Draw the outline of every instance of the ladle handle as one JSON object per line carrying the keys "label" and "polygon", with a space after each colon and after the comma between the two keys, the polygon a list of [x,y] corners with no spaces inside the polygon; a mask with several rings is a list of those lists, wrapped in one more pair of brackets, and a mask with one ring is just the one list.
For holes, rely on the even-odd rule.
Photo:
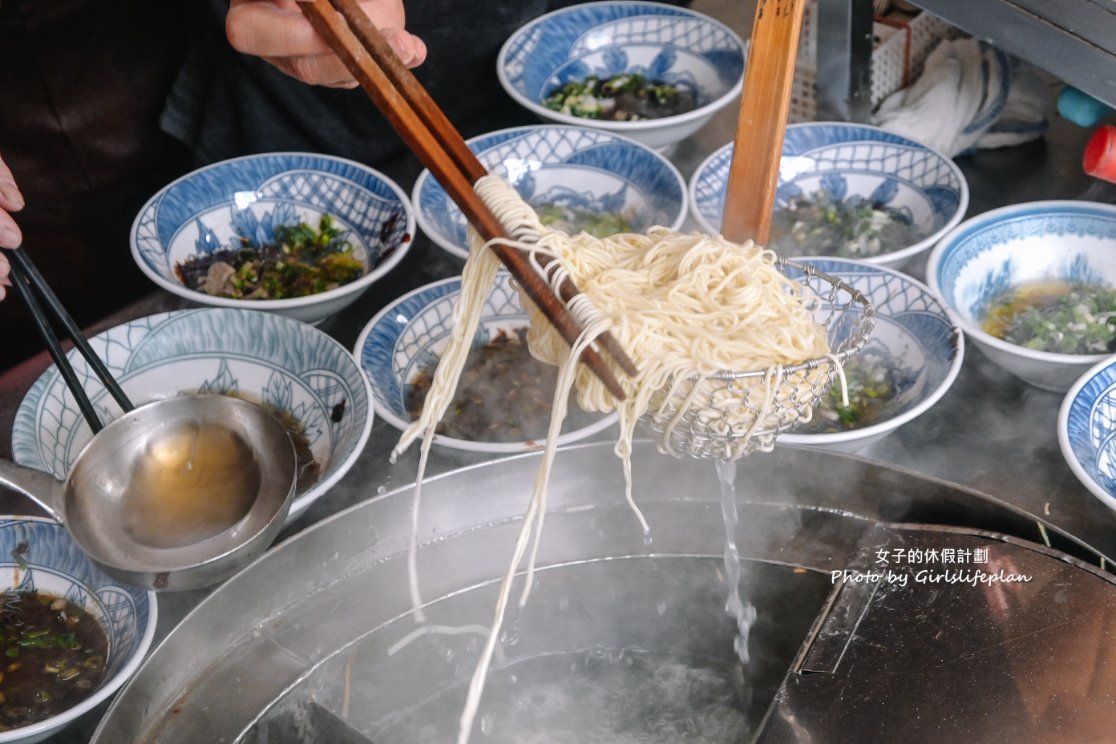
{"label": "ladle handle", "polygon": [[730,166],[722,225],[722,235],[729,240],[742,243],[750,239],[764,246],[768,243],[778,178],[778,173],[793,81],[801,27],[807,0],[758,0],[748,56],[739,116]]}
{"label": "ladle handle", "polygon": [[64,484],[44,472],[18,465],[10,461],[0,459],[0,486],[5,486],[29,498],[45,510],[49,517],[62,523]]}

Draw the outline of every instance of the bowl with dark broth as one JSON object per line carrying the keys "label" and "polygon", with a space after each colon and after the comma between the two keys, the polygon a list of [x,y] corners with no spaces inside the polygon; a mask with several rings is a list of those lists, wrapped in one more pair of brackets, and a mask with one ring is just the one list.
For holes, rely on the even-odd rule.
{"label": "bowl with dark broth", "polygon": [[[529,320],[510,276],[502,272],[488,297],[477,334],[454,397],[432,443],[436,445],[479,452],[510,453],[538,450],[545,445],[557,377],[557,368],[538,361],[531,354],[525,338]],[[459,276],[423,286],[385,307],[363,330],[353,351],[371,382],[376,408],[382,418],[401,430],[406,429],[422,410],[432,378],[453,326],[452,312],[461,288]],[[558,444],[570,443],[606,429],[616,421],[616,414],[583,411],[572,398]]]}
{"label": "bowl with dark broth", "polygon": [[[275,314],[220,308],[174,311],[136,319],[92,337],[89,341],[135,404],[189,394],[218,394],[234,396],[263,406],[285,426],[294,444],[298,467],[298,484],[287,522],[293,521],[345,474],[359,456],[370,433],[373,417],[368,382],[347,349],[310,325]],[[16,413],[12,435],[14,461],[64,480],[84,446],[93,436],[55,367],[51,367],[32,385]],[[103,422],[116,419],[122,412],[89,370],[81,356],[72,352],[69,357]]]}
{"label": "bowl with dark broth", "polygon": [[[667,158],[634,141],[615,134],[578,127],[542,125],[501,130],[470,139],[467,144],[489,171],[504,177],[535,210],[544,224],[571,235],[583,231],[602,237],[621,232],[641,232],[656,224],[679,229],[686,215],[685,180]],[[463,259],[469,251],[465,216],[429,171],[424,169],[416,181],[412,194],[418,226],[436,245]]]}
{"label": "bowl with dark broth", "polygon": [[[778,443],[817,446],[849,453],[863,450],[930,409],[947,393],[963,365],[964,341],[955,315],[920,282],[894,270],[848,259],[800,259],[866,293],[877,314],[873,332],[862,350],[843,364],[844,386],[839,376],[817,405],[811,420],[778,437]],[[823,315],[829,311],[824,302],[817,312]]]}
{"label": "bowl with dark broth", "polygon": [[500,83],[513,99],[540,118],[562,124],[577,124],[623,134],[651,147],[666,148],[698,130],[718,111],[732,102],[741,91],[746,47],[736,32],[714,19],[683,7],[631,0],[619,2],[593,2],[566,8],[535,18],[512,34],[502,47],[496,63]]}
{"label": "bowl with dark broth", "polygon": [[42,742],[109,698],[136,671],[153,641],[156,623],[155,593],[120,583],[101,571],[77,546],[62,525],[51,520],[22,516],[0,516],[0,585],[3,589],[0,634],[4,663],[0,680],[0,744]]}
{"label": "bowl with dark broth", "polygon": [[[905,269],[963,218],[968,202],[968,186],[959,168],[946,156],[916,141],[867,125],[837,122],[813,122],[788,125],[783,147],[769,246],[783,256],[818,256],[855,259],[892,268]],[[733,148],[731,142],[713,153],[695,171],[688,186],[692,213],[703,230],[719,234]]]}
{"label": "bowl with dark broth", "polygon": [[1085,371],[1116,351],[1116,206],[1082,201],[1044,201],[1018,204],[987,212],[965,221],[941,240],[928,257],[927,282],[939,297],[955,311],[965,332],[993,362],[1035,386],[1064,393]]}
{"label": "bowl with dark broth", "polygon": [[251,155],[211,164],[185,175],[159,190],[137,213],[130,235],[132,255],[141,271],[162,288],[201,305],[264,310],[315,323],[339,311],[400,262],[409,249],[414,232],[413,210],[403,190],[384,175],[357,162],[313,153],[282,152]]}

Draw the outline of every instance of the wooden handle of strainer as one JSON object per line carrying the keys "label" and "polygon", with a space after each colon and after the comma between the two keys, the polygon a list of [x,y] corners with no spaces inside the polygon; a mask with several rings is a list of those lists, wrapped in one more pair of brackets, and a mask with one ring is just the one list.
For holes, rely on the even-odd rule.
{"label": "wooden handle of strainer", "polygon": [[744,242],[750,239],[764,246],[769,240],[780,159],[788,113],[801,28],[807,0],[758,0],[745,73],[742,96],[722,220],[722,235],[731,241]]}

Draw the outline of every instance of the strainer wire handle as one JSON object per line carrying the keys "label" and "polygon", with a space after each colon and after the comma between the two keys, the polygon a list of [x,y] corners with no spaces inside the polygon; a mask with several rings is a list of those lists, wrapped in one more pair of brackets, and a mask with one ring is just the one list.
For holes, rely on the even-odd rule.
{"label": "strainer wire handle", "polygon": [[748,56],[730,167],[721,230],[726,239],[740,243],[750,239],[761,245],[768,245],[782,149],[806,0],[758,0]]}
{"label": "strainer wire handle", "polygon": [[[93,432],[97,433],[103,428],[103,424],[80,382],[51,325],[51,316],[62,327],[109,393],[125,412],[133,410],[134,406],[100,358],[89,344],[81,330],[36,267],[25,249],[1,249],[12,265],[12,285],[28,312],[51,357]],[[40,299],[46,306],[46,311],[40,304]]]}

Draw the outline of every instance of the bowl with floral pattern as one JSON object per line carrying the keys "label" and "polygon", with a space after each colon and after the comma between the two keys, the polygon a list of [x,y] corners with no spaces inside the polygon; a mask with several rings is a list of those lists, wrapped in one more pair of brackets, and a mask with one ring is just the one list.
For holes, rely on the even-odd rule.
{"label": "bowl with floral pattern", "polygon": [[[965,345],[956,317],[924,284],[899,271],[861,261],[833,258],[804,258],[804,262],[864,293],[877,313],[871,335],[860,352],[846,360],[842,370],[846,385],[843,392],[838,377],[814,410],[812,420],[779,436],[778,443],[810,446],[845,452],[860,452],[931,409],[950,389],[963,365]],[[824,303],[818,312],[824,314],[830,312]],[[788,273],[798,278],[798,269]],[[845,406],[842,392],[849,398]]]}
{"label": "bowl with floral pattern", "polygon": [[1097,363],[1078,378],[1063,398],[1057,422],[1058,440],[1063,457],[1076,477],[1090,492],[1111,509],[1116,510],[1116,359],[1109,357]]}
{"label": "bowl with floral pattern", "polygon": [[693,134],[741,93],[746,46],[733,30],[718,21],[687,8],[652,2],[622,0],[575,5],[538,17],[516,30],[504,44],[497,58],[497,75],[502,86],[515,101],[541,118],[557,123],[586,126],[623,134],[653,148],[666,148]]}
{"label": "bowl with floral pattern", "polygon": [[[878,265],[904,270],[963,219],[969,200],[968,186],[957,164],[940,152],[907,138],[867,125],[837,122],[808,122],[787,126],[781,158],[770,246],[787,257],[812,255],[861,260]],[[691,213],[704,231],[719,234],[733,149],[731,142],[717,150],[698,166],[689,183]]]}
{"label": "bowl with floral pattern", "polygon": [[[109,699],[137,670],[154,640],[157,617],[155,593],[123,584],[104,573],[84,554],[61,524],[45,518],[22,516],[0,516],[0,584],[4,591],[4,636],[0,640],[5,652],[5,666],[31,662],[38,647],[51,648],[52,642],[62,643],[74,657],[48,660],[54,670],[48,686],[28,700],[6,679],[7,698],[0,710],[0,744],[42,742]],[[28,632],[23,645],[12,636],[21,614],[42,602],[54,619]],[[67,618],[77,626],[67,635]],[[46,609],[35,617],[40,622],[46,618]],[[20,671],[5,669],[11,679]],[[99,653],[100,642],[106,643],[106,653]]]}
{"label": "bowl with floral pattern", "polygon": [[[382,418],[402,431],[415,419],[414,411],[421,408],[412,397],[421,377],[428,381],[448,342],[454,320],[454,309],[461,290],[461,277],[453,277],[423,286],[391,302],[365,326],[353,350],[371,383],[376,409]],[[433,438],[434,445],[455,449],[491,453],[520,453],[538,450],[545,445],[553,397],[553,379],[545,386],[532,380],[535,376],[522,360],[527,354],[525,345],[515,353],[503,346],[489,355],[491,376],[470,373],[468,362],[459,387],[471,391],[463,397],[459,391],[447,415],[459,419]],[[473,346],[475,352],[499,339],[518,339],[518,331],[527,327],[530,321],[510,274],[501,271],[487,297]],[[581,411],[573,400],[557,444],[562,445],[588,437],[614,424],[618,415]],[[529,361],[538,371],[542,362]],[[520,402],[518,406],[509,404],[513,397]]]}
{"label": "bowl with floral pattern", "polygon": [[[294,521],[352,467],[370,435],[373,417],[369,384],[348,350],[313,326],[276,314],[226,308],[201,308],[151,315],[128,322],[91,337],[89,342],[135,405],[184,394],[201,393],[234,395],[262,405],[278,417],[290,431],[298,454],[299,478],[287,523]],[[54,365],[37,378],[17,409],[12,431],[14,461],[65,480],[75,459],[93,435]],[[72,351],[68,357],[102,421],[112,421],[123,413],[78,353]]]}
{"label": "bowl with floral pattern", "polygon": [[[678,171],[662,154],[620,135],[583,127],[547,125],[503,129],[468,140],[468,145],[489,172],[505,178],[536,211],[543,223],[568,233],[584,231],[600,237],[619,232],[640,232],[656,224],[678,229],[686,216],[685,181]],[[423,171],[416,181],[412,196],[421,230],[437,245],[461,259],[469,254],[465,217],[428,169]]]}
{"label": "bowl with floral pattern", "polygon": [[942,238],[928,256],[927,284],[957,315],[963,331],[991,361],[1032,385],[1064,394],[1082,374],[1116,350],[1116,206],[1083,201],[1040,201],[1010,205],[971,217]]}
{"label": "bowl with floral pattern", "polygon": [[400,262],[410,247],[414,229],[413,211],[407,195],[388,177],[357,162],[324,155],[290,152],[251,155],[215,163],[194,171],[161,188],[141,209],[131,226],[130,241],[133,257],[142,272],[161,288],[199,304],[276,312],[302,321],[316,323],[344,308]]}

